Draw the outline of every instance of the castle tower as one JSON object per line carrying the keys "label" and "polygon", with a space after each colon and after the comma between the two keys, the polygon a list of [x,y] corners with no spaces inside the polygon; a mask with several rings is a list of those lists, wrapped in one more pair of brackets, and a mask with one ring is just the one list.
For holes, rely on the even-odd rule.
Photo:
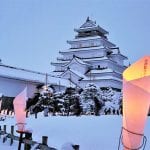
{"label": "castle tower", "polygon": [[124,60],[128,59],[127,57],[121,54],[119,49],[116,45],[109,41],[107,37],[108,33],[108,31],[107,31],[98,25],[88,17],[83,25],[81,25],[81,27],[73,30],[78,33],[77,34],[73,40],[67,41],[68,44],[70,44],[70,48],[67,50],[62,51],[58,52],[63,56],[58,58],[57,57],[57,62],[53,62],[51,63],[54,67],[55,65],[55,70],[53,72],[54,75],[63,78],[70,80],[71,83],[79,87],[83,88],[87,85],[86,84],[91,82],[95,84],[101,88],[111,87],[115,89],[121,90],[122,86],[122,73],[126,67],[125,65],[124,67]]}

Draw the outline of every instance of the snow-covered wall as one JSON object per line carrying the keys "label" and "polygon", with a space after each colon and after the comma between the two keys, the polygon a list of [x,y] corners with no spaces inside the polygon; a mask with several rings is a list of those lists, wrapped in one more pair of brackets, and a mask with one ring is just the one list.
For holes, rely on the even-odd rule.
{"label": "snow-covered wall", "polygon": [[17,95],[27,86],[27,96],[31,98],[32,97],[33,97],[35,92],[36,92],[37,89],[36,88],[37,85],[33,84],[35,83],[24,81],[19,80],[8,78],[6,78],[0,77],[0,93],[1,93],[5,96],[11,97],[15,97]]}
{"label": "snow-covered wall", "polygon": [[[111,79],[106,79],[92,80],[91,82],[94,83],[96,86],[101,87],[110,87],[118,89],[122,89],[122,82],[120,81],[114,80],[110,78]],[[89,82],[90,84],[90,81],[87,80],[81,80],[80,83],[80,85],[83,89]]]}
{"label": "snow-covered wall", "polygon": [[104,48],[93,47],[95,48],[91,48],[79,49],[73,49],[75,50],[70,49],[69,48],[68,53],[64,53],[63,55],[63,59],[72,59],[73,55],[77,56],[81,58],[88,58],[97,57],[101,57],[105,55],[105,53],[106,53]]}

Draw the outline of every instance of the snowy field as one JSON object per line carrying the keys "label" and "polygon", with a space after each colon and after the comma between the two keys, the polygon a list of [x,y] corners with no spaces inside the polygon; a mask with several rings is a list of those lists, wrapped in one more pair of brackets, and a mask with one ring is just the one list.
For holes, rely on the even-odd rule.
{"label": "snowy field", "polygon": [[[61,150],[62,145],[66,143],[80,144],[80,150],[117,150],[118,146],[118,141],[119,139],[122,122],[122,117],[120,116],[101,116],[95,117],[97,116],[67,117],[62,117],[58,116],[54,117],[43,117],[43,115],[38,115],[38,119],[34,119],[34,115],[27,119],[27,128],[32,129],[33,133],[33,140],[40,142],[41,142],[41,137],[43,136],[47,136],[49,137],[48,142],[49,146],[57,148],[59,150]],[[3,144],[1,138],[0,140],[0,150],[6,149],[7,150],[16,150],[17,148],[18,143],[16,142],[12,145],[14,146],[9,146],[9,141]],[[146,134],[148,140],[146,146],[145,150],[150,150],[150,119],[149,117],[145,130],[145,136]],[[1,120],[0,124],[2,125],[6,124],[8,129],[11,125],[15,125],[15,119],[13,118],[7,118],[3,123]]]}

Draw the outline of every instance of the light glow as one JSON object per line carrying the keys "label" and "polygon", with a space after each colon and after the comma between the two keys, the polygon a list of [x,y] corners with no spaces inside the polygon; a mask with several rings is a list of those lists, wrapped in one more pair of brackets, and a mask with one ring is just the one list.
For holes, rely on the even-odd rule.
{"label": "light glow", "polygon": [[[146,56],[135,63],[125,70],[123,74],[123,127],[128,130],[135,133],[140,134],[144,134],[144,129],[150,105],[150,56]],[[137,134],[132,134],[124,130],[123,131],[123,142],[125,146],[131,149],[136,149],[141,146],[142,140],[142,136],[136,135]],[[124,150],[128,150],[125,148],[124,146]]]}
{"label": "light glow", "polygon": [[16,96],[13,102],[15,114],[16,120],[17,121],[18,131],[24,131],[25,127],[26,113],[25,109],[26,109],[27,92],[27,88],[25,88],[20,94]]}

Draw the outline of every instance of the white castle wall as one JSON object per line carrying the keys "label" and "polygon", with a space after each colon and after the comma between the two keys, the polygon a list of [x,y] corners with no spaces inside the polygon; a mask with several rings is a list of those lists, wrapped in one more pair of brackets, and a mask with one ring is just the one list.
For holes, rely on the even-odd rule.
{"label": "white castle wall", "polygon": [[38,86],[30,82],[27,82],[19,80],[11,79],[0,77],[0,93],[1,93],[5,96],[11,97],[15,97],[17,95],[27,86],[27,95],[29,98],[33,97],[35,92],[36,92],[36,86]]}
{"label": "white castle wall", "polygon": [[[111,87],[119,89],[122,89],[122,83],[118,81],[109,79],[110,80],[103,79],[105,80],[92,80],[91,83],[93,83],[99,87]],[[90,81],[83,80],[81,81],[80,82],[80,87],[84,88],[89,82],[90,84]]]}

